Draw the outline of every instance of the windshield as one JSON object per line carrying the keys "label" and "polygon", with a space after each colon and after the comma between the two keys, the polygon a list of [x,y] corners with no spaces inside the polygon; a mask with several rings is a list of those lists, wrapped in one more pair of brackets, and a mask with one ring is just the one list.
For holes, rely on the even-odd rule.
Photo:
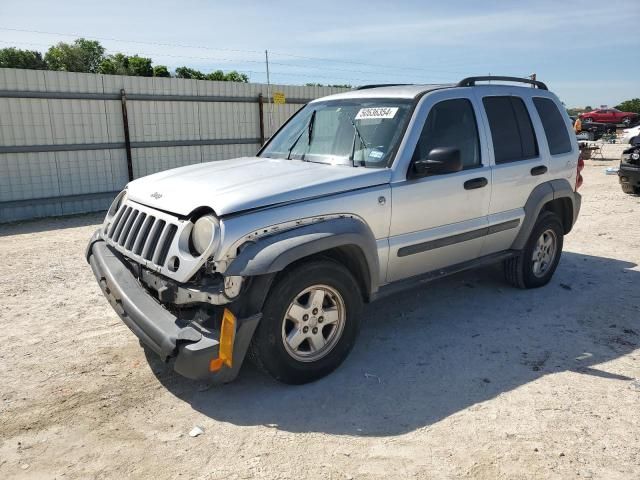
{"label": "windshield", "polygon": [[360,166],[374,168],[386,167],[401,138],[404,124],[412,105],[412,100],[396,99],[347,99],[310,103],[292,118],[261,152],[260,157],[292,159],[321,163]]}

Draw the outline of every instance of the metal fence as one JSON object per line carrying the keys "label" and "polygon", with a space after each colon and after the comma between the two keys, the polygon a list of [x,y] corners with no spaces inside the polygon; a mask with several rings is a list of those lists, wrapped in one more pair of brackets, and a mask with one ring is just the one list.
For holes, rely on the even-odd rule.
{"label": "metal fence", "polygon": [[33,218],[103,210],[129,180],[174,167],[255,154],[262,143],[301,106],[312,99],[342,91],[336,88],[272,85],[271,91],[285,93],[285,104],[269,104],[267,85],[164,78],[148,78],[0,68],[0,223]]}

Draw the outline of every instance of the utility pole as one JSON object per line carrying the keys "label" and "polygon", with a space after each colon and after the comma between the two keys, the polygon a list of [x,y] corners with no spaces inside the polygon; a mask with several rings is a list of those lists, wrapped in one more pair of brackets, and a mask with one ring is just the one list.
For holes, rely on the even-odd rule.
{"label": "utility pole", "polygon": [[272,95],[270,81],[269,65],[268,50],[265,50],[266,73],[267,77],[267,94],[269,106],[269,136],[271,136],[272,132],[273,114],[273,110]]}

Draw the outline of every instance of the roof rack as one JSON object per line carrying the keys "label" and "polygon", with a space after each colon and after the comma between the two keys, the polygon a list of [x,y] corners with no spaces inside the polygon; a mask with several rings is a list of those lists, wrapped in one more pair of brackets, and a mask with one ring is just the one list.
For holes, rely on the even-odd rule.
{"label": "roof rack", "polygon": [[540,81],[534,80],[527,78],[514,77],[506,76],[477,76],[473,77],[468,77],[458,82],[457,87],[468,87],[473,86],[479,81],[493,81],[491,80],[525,83],[533,85],[539,89],[548,90],[546,84]]}
{"label": "roof rack", "polygon": [[357,90],[371,89],[374,88],[382,87],[403,86],[410,85],[412,84],[402,83],[391,83],[387,84],[373,84],[360,86],[354,89]]}

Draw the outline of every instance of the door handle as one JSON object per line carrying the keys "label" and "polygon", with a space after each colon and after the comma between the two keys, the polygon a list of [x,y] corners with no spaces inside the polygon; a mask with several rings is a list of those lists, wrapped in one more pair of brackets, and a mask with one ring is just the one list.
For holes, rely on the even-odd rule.
{"label": "door handle", "polygon": [[468,190],[474,189],[481,188],[487,185],[488,184],[488,180],[484,177],[481,177],[473,179],[464,182],[464,188]]}
{"label": "door handle", "polygon": [[543,165],[539,166],[537,166],[532,168],[530,172],[532,176],[536,176],[541,175],[547,172],[547,167]]}

